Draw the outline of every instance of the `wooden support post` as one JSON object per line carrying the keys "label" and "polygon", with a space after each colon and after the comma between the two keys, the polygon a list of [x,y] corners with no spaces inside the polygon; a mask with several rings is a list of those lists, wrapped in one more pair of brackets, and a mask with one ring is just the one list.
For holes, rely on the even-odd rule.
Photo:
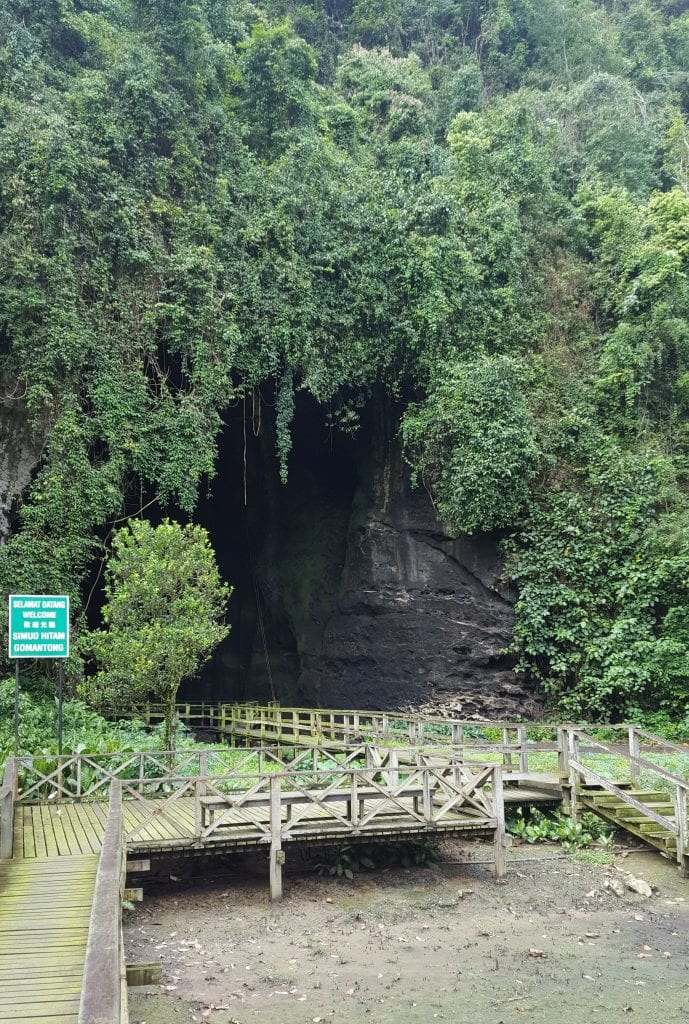
{"label": "wooden support post", "polygon": [[519,726],[517,731],[519,746],[519,769],[521,773],[528,773],[527,727],[525,726]]}
{"label": "wooden support post", "polygon": [[13,855],[14,803],[14,795],[10,786],[3,786],[0,790],[0,859],[10,859]]}
{"label": "wooden support post", "polygon": [[502,731],[503,741],[503,766],[510,768],[512,767],[512,755],[510,747],[511,745],[509,728],[505,727]]}
{"label": "wooden support post", "polygon": [[678,829],[676,844],[677,860],[679,872],[683,878],[689,877],[689,835],[688,806],[688,793],[684,787],[677,785],[675,791],[675,819]]}
{"label": "wooden support post", "polygon": [[201,798],[205,791],[205,787],[200,779],[196,779],[194,785],[194,834],[195,840],[200,841],[203,821],[202,814],[203,807],[201,803]]}
{"label": "wooden support post", "polygon": [[204,750],[199,753],[199,772],[200,794],[201,796],[205,796],[207,791],[207,784],[208,770],[207,766],[208,760],[208,752]]}
{"label": "wooden support post", "polygon": [[423,812],[424,819],[427,825],[432,824],[433,814],[433,804],[431,786],[430,769],[425,767],[422,771]]}
{"label": "wooden support post", "polygon": [[463,725],[457,722],[453,722],[451,727],[452,731],[452,744],[454,751],[460,758],[463,757],[464,735],[464,729]]}
{"label": "wooden support post", "polygon": [[578,801],[579,775],[578,771],[571,766],[571,760],[579,762],[579,741],[577,733],[573,728],[568,731],[569,774],[570,799],[570,816],[575,823],[578,818]]}
{"label": "wooden support post", "polygon": [[352,771],[350,778],[350,785],[349,804],[348,808],[350,820],[354,830],[358,833],[358,825],[360,818],[360,812],[364,814],[363,801],[361,808],[359,806],[357,771]]}
{"label": "wooden support post", "polygon": [[557,726],[557,735],[558,772],[562,791],[562,806],[563,812],[569,814],[571,810],[570,780],[568,734],[568,730],[565,727]]}
{"label": "wooden support post", "polygon": [[507,873],[506,850],[506,836],[502,768],[497,764],[493,770],[493,792],[494,814],[496,821],[494,840],[495,870],[495,877],[497,881],[504,879]]}
{"label": "wooden support post", "polygon": [[270,818],[271,834],[269,870],[270,880],[270,898],[273,902],[281,900],[283,895],[282,882],[282,868],[285,858],[282,848],[281,792],[281,779],[277,776],[272,776],[270,780]]}
{"label": "wooden support post", "polygon": [[397,788],[399,785],[399,755],[397,749],[390,749],[388,762],[389,766],[389,780],[388,784],[392,787]]}
{"label": "wooden support post", "polygon": [[630,776],[632,785],[636,785],[639,781],[640,773],[639,759],[640,755],[640,738],[635,726],[631,725],[628,728],[629,753],[630,763]]}

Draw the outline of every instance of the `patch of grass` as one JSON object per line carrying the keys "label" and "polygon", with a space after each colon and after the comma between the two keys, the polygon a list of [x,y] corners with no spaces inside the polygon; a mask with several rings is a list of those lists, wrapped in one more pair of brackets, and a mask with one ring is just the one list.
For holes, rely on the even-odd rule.
{"label": "patch of grass", "polygon": [[572,859],[579,863],[595,865],[608,865],[614,862],[615,858],[611,851],[604,849],[578,849],[573,852]]}

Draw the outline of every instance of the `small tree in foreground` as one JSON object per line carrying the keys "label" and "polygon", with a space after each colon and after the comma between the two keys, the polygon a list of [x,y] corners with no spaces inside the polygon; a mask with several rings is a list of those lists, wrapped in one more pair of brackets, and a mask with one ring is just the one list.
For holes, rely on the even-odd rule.
{"label": "small tree in foreground", "polygon": [[215,648],[230,632],[224,618],[231,588],[221,580],[207,532],[197,525],[182,526],[167,520],[155,528],[147,520],[133,520],[114,535],[112,550],[106,569],[103,619],[106,629],[89,634],[89,646],[99,666],[98,672],[89,682],[89,690],[97,702],[115,709],[129,708],[138,699],[151,697],[165,706],[165,745],[167,750],[174,750],[176,723],[175,705],[180,683],[196,674]]}

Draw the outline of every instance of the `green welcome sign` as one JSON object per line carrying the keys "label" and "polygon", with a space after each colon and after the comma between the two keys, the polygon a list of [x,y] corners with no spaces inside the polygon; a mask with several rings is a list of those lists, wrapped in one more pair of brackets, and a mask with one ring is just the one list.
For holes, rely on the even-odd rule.
{"label": "green welcome sign", "polygon": [[9,658],[67,658],[69,654],[69,597],[65,595],[9,595]]}

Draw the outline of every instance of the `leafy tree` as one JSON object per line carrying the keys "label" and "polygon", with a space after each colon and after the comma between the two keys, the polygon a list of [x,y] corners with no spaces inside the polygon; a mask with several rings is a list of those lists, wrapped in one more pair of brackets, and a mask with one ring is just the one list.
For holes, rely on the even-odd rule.
{"label": "leafy tree", "polygon": [[221,581],[206,531],[195,525],[182,526],[167,520],[155,528],[147,520],[139,519],[118,530],[113,538],[112,553],[106,568],[103,620],[106,628],[89,634],[85,642],[98,663],[98,671],[85,685],[92,700],[109,708],[126,709],[138,698],[150,698],[165,706],[165,749],[173,750],[176,727],[175,701],[180,684],[195,675],[229,631],[224,616],[231,589]]}
{"label": "leafy tree", "polygon": [[[146,500],[193,515],[200,486],[212,477],[226,409],[249,394],[266,396],[276,436],[274,471],[286,478],[299,390],[314,396],[328,422],[352,430],[362,405],[388,392],[400,407],[408,458],[456,529],[502,528],[509,536],[511,565],[521,588],[515,642],[524,666],[550,695],[594,711],[652,702],[685,706],[688,599],[681,586],[683,510],[689,467],[689,285],[687,273],[687,110],[689,106],[689,17],[681,0],[600,5],[593,0],[385,0],[267,0],[259,9],[246,0],[108,0],[108,4],[5,0],[0,8],[0,371],[3,401],[28,419],[43,457],[12,513],[13,535],[0,549],[1,585],[71,592],[77,633],[85,628],[80,600],[107,531]],[[567,646],[568,621],[553,547],[570,508],[581,529],[576,565],[562,566],[588,592],[591,654],[582,664]],[[606,594],[607,612],[597,607],[594,566],[609,557],[628,569],[639,555],[654,613]],[[640,513],[599,463],[599,452],[644,502]],[[620,528],[623,521],[647,517],[644,536]],[[597,541],[601,528],[611,535],[609,553]]]}

